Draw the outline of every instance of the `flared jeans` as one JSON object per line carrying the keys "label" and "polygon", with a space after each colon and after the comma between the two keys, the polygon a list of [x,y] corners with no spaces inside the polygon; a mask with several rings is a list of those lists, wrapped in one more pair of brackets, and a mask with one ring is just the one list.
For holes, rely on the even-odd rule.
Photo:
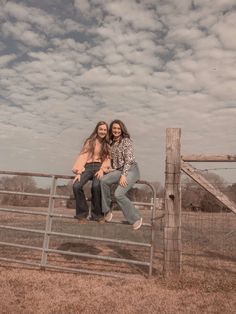
{"label": "flared jeans", "polygon": [[100,169],[101,165],[101,163],[97,162],[92,162],[94,163],[89,163],[85,165],[85,171],[81,174],[80,181],[76,181],[73,185],[73,192],[75,197],[76,203],[76,214],[77,218],[84,218],[88,216],[89,212],[88,206],[84,192],[83,188],[86,183],[90,180],[92,180],[91,195],[92,195],[91,202],[91,214],[93,219],[99,218],[103,216],[101,204],[101,193],[100,180],[95,176],[96,172]]}
{"label": "flared jeans", "polygon": [[[127,180],[128,183],[127,186],[123,187],[119,185],[116,189],[114,195],[116,201],[122,210],[125,217],[130,224],[134,224],[138,220],[141,218],[140,214],[138,210],[126,195],[126,194],[133,186],[140,177],[139,167],[135,162],[128,171]],[[102,210],[105,215],[110,210],[111,202],[111,184],[118,184],[122,174],[122,170],[115,170],[103,176],[100,180],[101,185],[102,203]]]}

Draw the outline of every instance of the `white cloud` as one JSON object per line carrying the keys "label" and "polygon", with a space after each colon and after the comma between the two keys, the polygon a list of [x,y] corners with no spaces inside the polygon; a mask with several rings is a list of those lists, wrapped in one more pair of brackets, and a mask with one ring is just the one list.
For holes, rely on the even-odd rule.
{"label": "white cloud", "polygon": [[24,22],[28,23],[33,26],[38,27],[36,28],[42,32],[45,32],[49,34],[55,34],[59,33],[62,34],[63,32],[60,26],[58,25],[60,24],[54,16],[47,13],[43,10],[36,8],[31,7],[23,4],[19,4],[12,2],[8,1],[4,7],[3,8],[4,13],[6,13],[9,17],[13,17],[19,22]]}
{"label": "white cloud", "polygon": [[30,24],[21,22],[15,23],[7,22],[3,24],[2,28],[3,34],[6,36],[4,37],[11,36],[16,40],[30,46],[40,47],[44,46],[48,43],[47,42],[44,35],[41,35],[37,33],[30,30],[31,27]]}
{"label": "white cloud", "polygon": [[127,25],[131,24],[134,29],[138,30],[143,29],[147,29],[151,31],[155,31],[161,28],[161,25],[156,18],[156,12],[153,10],[148,10],[144,8],[146,7],[141,4],[143,3],[138,3],[134,1],[121,1],[117,2],[110,2],[107,4],[105,9],[112,15],[120,19]]}
{"label": "white cloud", "polygon": [[235,50],[236,48],[236,43],[233,39],[235,35],[236,23],[236,13],[232,13],[224,16],[220,23],[215,24],[214,28],[213,26],[213,31],[214,31],[217,37],[218,37],[224,48],[229,49]]}
{"label": "white cloud", "polygon": [[88,1],[84,0],[77,0],[73,1],[75,2],[75,7],[80,10],[82,14],[88,14],[91,9],[90,3]]}
{"label": "white cloud", "polygon": [[10,54],[12,55],[4,55],[0,56],[0,67],[6,66],[8,63],[16,58],[16,55],[14,54]]}

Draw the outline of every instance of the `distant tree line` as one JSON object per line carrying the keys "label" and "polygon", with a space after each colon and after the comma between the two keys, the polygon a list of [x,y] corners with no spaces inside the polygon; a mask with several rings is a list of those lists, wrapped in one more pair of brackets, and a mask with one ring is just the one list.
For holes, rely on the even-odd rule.
{"label": "distant tree line", "polygon": [[[229,210],[225,206],[215,199],[210,193],[206,191],[198,184],[191,179],[187,177],[182,181],[182,208],[186,210],[198,211],[209,212],[219,212],[223,210]],[[229,185],[225,182],[223,178],[218,175],[214,173],[206,172],[203,176],[216,188],[226,195],[227,195],[230,200],[236,203],[236,183],[231,184]]]}
{"label": "distant tree line", "polygon": [[[0,189],[2,190],[18,192],[32,193],[45,194],[49,194],[49,188],[38,188],[34,178],[27,176],[22,176],[18,175],[16,176],[5,176],[0,178]],[[24,195],[6,194],[0,194],[0,203],[5,205],[22,206],[26,206],[43,207],[48,205],[48,199],[46,198],[31,196]]]}

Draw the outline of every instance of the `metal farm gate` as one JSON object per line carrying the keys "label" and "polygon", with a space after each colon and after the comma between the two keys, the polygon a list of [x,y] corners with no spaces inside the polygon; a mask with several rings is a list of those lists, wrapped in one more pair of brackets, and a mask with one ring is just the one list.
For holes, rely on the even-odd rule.
{"label": "metal farm gate", "polygon": [[[151,202],[133,202],[138,206],[144,206],[148,208],[149,218],[143,225],[142,229],[149,230],[145,241],[142,241],[142,237],[138,236],[139,231],[132,235],[132,240],[124,238],[126,233],[132,229],[126,223],[119,220],[101,225],[95,222],[89,222],[85,225],[91,226],[90,230],[97,233],[90,235],[83,232],[85,227],[75,223],[74,214],[74,210],[63,209],[58,212],[55,206],[55,202],[71,200],[70,196],[57,194],[58,180],[73,180],[72,176],[22,172],[0,171],[0,175],[15,176],[23,176],[41,178],[47,178],[51,180],[50,194],[24,192],[2,189],[0,191],[0,195],[8,195],[27,198],[42,198],[48,201],[48,207],[43,209],[21,207],[15,206],[0,207],[0,261],[7,263],[15,263],[24,264],[43,269],[50,269],[91,274],[111,276],[119,277],[123,275],[122,271],[123,265],[119,270],[118,265],[114,266],[114,262],[123,264],[130,264],[147,269],[149,277],[152,275],[155,231],[154,224],[155,219],[156,197],[156,193],[154,187],[149,183],[145,181],[138,181],[136,184],[150,187],[151,198]],[[99,270],[91,268],[85,269],[89,260],[96,260],[103,264],[109,263],[113,265],[113,271],[107,271],[108,267]],[[113,239],[106,236],[106,229],[108,225],[113,231],[116,225],[122,235],[122,239],[117,239],[115,233]],[[122,249],[117,250],[119,252],[118,256],[109,256],[109,249],[113,245],[120,247],[125,245],[126,257],[122,256]],[[143,249],[149,253],[139,254],[143,258],[134,259],[132,254],[126,254],[130,247],[135,247],[136,250]],[[102,254],[97,250],[98,243],[104,243],[108,245],[107,252]],[[83,243],[90,243],[94,244],[92,253],[85,251]],[[60,239],[69,239],[66,243],[59,245],[53,245],[55,238]],[[80,246],[84,249],[73,250],[73,248],[77,248],[77,242],[81,242]],[[62,257],[66,256],[69,261],[65,266]],[[20,234],[23,234],[23,240],[20,242]],[[25,219],[21,219],[22,215]]]}

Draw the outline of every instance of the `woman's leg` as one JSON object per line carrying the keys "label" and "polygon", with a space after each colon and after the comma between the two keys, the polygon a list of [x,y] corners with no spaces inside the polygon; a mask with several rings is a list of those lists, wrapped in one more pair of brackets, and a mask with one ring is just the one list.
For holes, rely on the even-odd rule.
{"label": "woman's leg", "polygon": [[92,197],[91,203],[92,213],[92,218],[96,219],[97,218],[103,217],[101,201],[101,191],[100,180],[96,177],[94,176],[92,183],[91,191]]}
{"label": "woman's leg", "polygon": [[102,210],[104,214],[108,213],[110,211],[111,201],[111,193],[110,189],[112,184],[118,183],[121,175],[121,171],[115,170],[103,176],[100,180],[101,187],[102,203]]}
{"label": "woman's leg", "polygon": [[131,167],[132,168],[128,171],[127,180],[128,184],[125,188],[119,185],[116,190],[114,195],[118,204],[121,208],[125,217],[130,224],[134,224],[135,222],[141,218],[139,211],[137,210],[133,204],[126,195],[126,194],[140,177],[139,170],[137,165],[135,165]]}
{"label": "woman's leg", "polygon": [[75,197],[76,203],[76,214],[77,218],[83,218],[87,217],[88,213],[88,207],[87,203],[83,189],[84,185],[93,177],[93,174],[89,168],[90,167],[86,167],[85,171],[81,174],[80,181],[76,181],[73,185],[73,192]]}
{"label": "woman's leg", "polygon": [[92,218],[96,220],[96,219],[103,218],[102,208],[101,201],[101,190],[100,181],[96,176],[97,170],[98,172],[101,166],[101,163],[94,163],[93,166],[93,177],[91,191],[91,212]]}

